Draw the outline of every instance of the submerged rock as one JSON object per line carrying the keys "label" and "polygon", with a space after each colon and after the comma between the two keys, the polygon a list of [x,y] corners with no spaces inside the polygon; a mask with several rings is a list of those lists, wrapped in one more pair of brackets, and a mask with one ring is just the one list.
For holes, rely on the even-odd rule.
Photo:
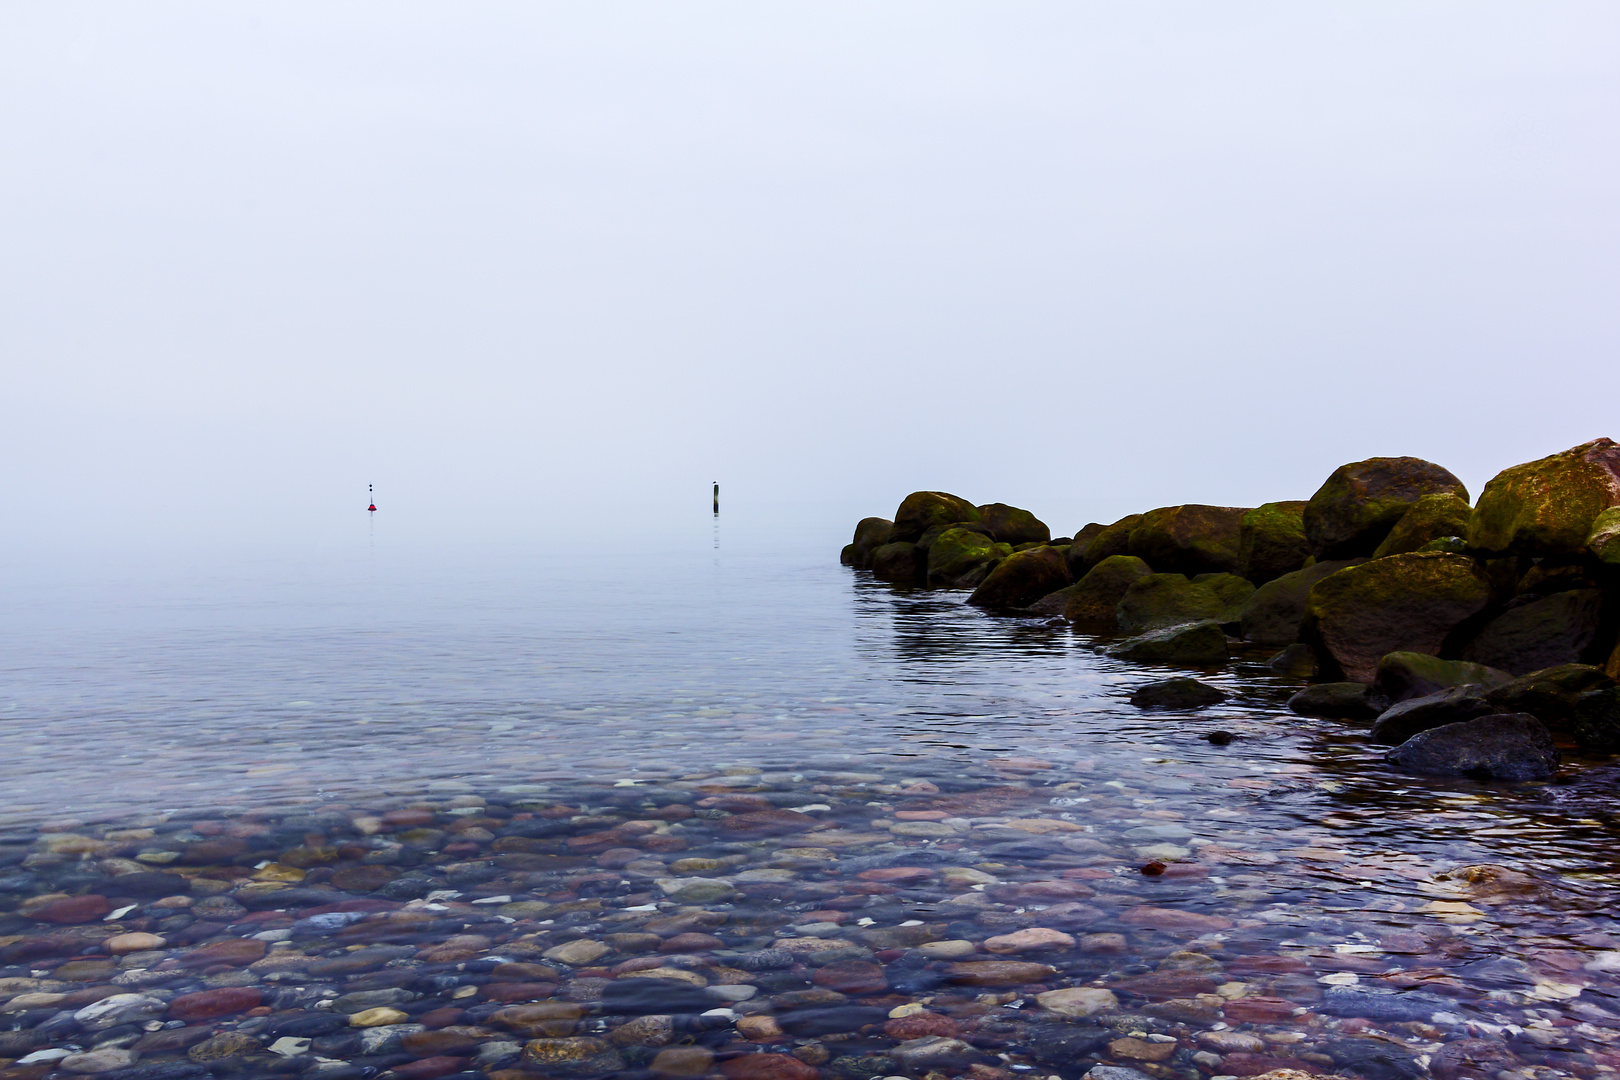
{"label": "submerged rock", "polygon": [[1239,575],[1260,586],[1285,574],[1300,570],[1310,556],[1304,525],[1305,501],[1268,502],[1245,513],[1240,521]]}
{"label": "submerged rock", "polygon": [[1334,682],[1308,686],[1291,696],[1286,703],[1289,709],[1301,715],[1331,719],[1362,720],[1375,719],[1383,709],[1382,700],[1375,696],[1367,684],[1352,682]]}
{"label": "submerged rock", "polygon": [[1487,483],[1471,516],[1468,535],[1470,545],[1484,551],[1538,556],[1583,554],[1597,518],[1605,511],[1620,505],[1620,446],[1604,437],[1551,456],[1504,470]]}
{"label": "submerged rock", "polygon": [[1228,695],[1218,688],[1191,678],[1180,677],[1145,684],[1137,689],[1130,698],[1130,704],[1145,709],[1162,709],[1191,710],[1222,702]]}
{"label": "submerged rock", "polygon": [[1466,501],[1468,492],[1459,479],[1442,467],[1415,457],[1384,457],[1347,464],[1336,470],[1312,497],[1304,511],[1305,528],[1311,553],[1320,559],[1345,559],[1372,555],[1409,509],[1425,495],[1453,494]]}
{"label": "submerged rock", "polygon": [[1401,649],[1437,655],[1453,630],[1485,609],[1491,598],[1490,582],[1471,559],[1453,554],[1411,553],[1376,560],[1329,575],[1314,586],[1308,597],[1305,632],[1335,661],[1349,680],[1372,681],[1380,658]]}
{"label": "submerged rock", "polygon": [[1107,655],[1119,659],[1174,664],[1197,667],[1214,667],[1225,663],[1229,655],[1226,636],[1219,623],[1209,620],[1160,629],[1123,642],[1107,650]]}
{"label": "submerged rock", "polygon": [[1314,649],[1302,643],[1295,643],[1288,646],[1267,661],[1267,666],[1278,673],[1300,679],[1308,679],[1315,678],[1319,672],[1319,665]]}
{"label": "submerged rock", "polygon": [[1248,509],[1197,504],[1158,508],[1142,515],[1130,533],[1128,553],[1144,560],[1158,572],[1194,575],[1209,573],[1234,573],[1240,568],[1241,522]]}
{"label": "submerged rock", "polygon": [[1527,713],[1488,716],[1443,726],[1418,733],[1386,754],[1386,761],[1406,771],[1429,775],[1462,776],[1485,780],[1529,780],[1550,778],[1557,770],[1560,758],[1551,735],[1540,721]]}

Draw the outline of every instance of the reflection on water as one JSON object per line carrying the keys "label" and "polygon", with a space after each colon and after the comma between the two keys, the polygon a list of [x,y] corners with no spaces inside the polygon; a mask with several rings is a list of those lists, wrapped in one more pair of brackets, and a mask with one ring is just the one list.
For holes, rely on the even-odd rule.
{"label": "reflection on water", "polygon": [[[1542,1008],[1565,1024],[1589,1024],[1615,1002],[1605,974],[1617,882],[1611,768],[1595,767],[1568,785],[1494,785],[1407,777],[1387,771],[1353,725],[1295,717],[1280,706],[1291,688],[1250,655],[1214,679],[1232,696],[1196,714],[1144,714],[1125,703],[1133,686],[1165,674],[1104,658],[1089,638],[1036,621],[991,616],[965,606],[963,594],[895,590],[835,565],[821,550],[714,548],[584,559],[491,558],[470,569],[403,565],[357,584],[322,574],[204,582],[163,592],[115,591],[88,617],[69,617],[49,594],[12,596],[6,630],[0,748],[10,765],[0,810],[14,843],[33,843],[40,820],[74,831],[156,813],[164,821],[296,814],[331,805],[355,819],[458,797],[585,807],[633,793],[646,810],[732,790],[780,807],[824,805],[823,858],[1000,866],[999,880],[1081,882],[1086,903],[1063,918],[1123,927],[1143,905],[1238,921],[1245,946],[1199,945],[1229,968],[1247,949],[1307,959],[1301,976],[1271,970],[1270,992],[1311,1006],[1341,998],[1372,972],[1421,970],[1390,983],[1407,992],[1430,981],[1454,998],[1471,1033],[1536,1019],[1494,1008]],[[1011,886],[990,909],[960,907],[961,895],[926,886],[910,901],[912,918],[1017,929],[1053,904]],[[1500,864],[1529,874],[1510,888],[1447,874],[1473,864]],[[1422,965],[1396,960],[1410,931]],[[972,800],[986,791],[1021,793],[1004,805]],[[748,854],[762,868],[783,855],[773,848]],[[1204,738],[1217,727],[1238,735],[1228,746]]]}

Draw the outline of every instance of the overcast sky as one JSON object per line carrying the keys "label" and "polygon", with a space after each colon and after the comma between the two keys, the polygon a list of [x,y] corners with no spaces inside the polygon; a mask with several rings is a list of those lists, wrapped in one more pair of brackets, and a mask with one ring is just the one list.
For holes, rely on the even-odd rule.
{"label": "overcast sky", "polygon": [[1499,468],[1620,430],[1620,7],[1612,3],[1112,3],[924,2],[102,3],[4,0],[0,19],[0,542],[26,553],[90,532],[104,541],[227,543],[349,529],[372,481],[386,512],[451,537],[492,530],[657,532],[678,510],[702,512],[715,478],[730,498],[801,522],[890,512],[905,492],[926,487],[1030,506],[1062,531],[1161,504],[1304,498],[1341,462],[1379,454],[1423,455],[1455,470],[1474,493]]}

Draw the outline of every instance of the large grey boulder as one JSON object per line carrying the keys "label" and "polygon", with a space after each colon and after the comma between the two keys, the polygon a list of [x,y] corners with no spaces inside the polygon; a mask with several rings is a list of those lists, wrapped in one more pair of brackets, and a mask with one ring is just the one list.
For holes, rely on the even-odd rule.
{"label": "large grey boulder", "polygon": [[1551,734],[1541,722],[1529,714],[1491,715],[1420,732],[1384,755],[1389,763],[1404,771],[1427,775],[1468,777],[1483,780],[1524,780],[1545,779],[1556,773],[1560,758]]}

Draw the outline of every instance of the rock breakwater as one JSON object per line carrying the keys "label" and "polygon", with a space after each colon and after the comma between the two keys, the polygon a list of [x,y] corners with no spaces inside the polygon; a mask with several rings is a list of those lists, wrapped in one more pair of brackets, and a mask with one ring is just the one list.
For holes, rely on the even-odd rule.
{"label": "rock breakwater", "polygon": [[[1397,744],[1386,759],[1394,767],[1496,780],[1547,778],[1559,769],[1560,750],[1602,757],[1620,748],[1620,447],[1600,439],[1500,472],[1471,507],[1463,483],[1440,465],[1410,457],[1373,458],[1337,468],[1309,500],[1272,502],[1253,508],[1188,505],[1158,508],[1057,538],[1028,511],[925,490],[907,496],[893,519],[864,518],[841,560],[898,586],[972,590],[967,603],[991,610],[1060,618],[1099,642],[1115,658],[1209,670],[1249,647],[1283,647],[1269,667],[1310,682],[1289,704],[1301,713],[1375,722],[1374,738]],[[1424,693],[1391,693],[1385,673],[1404,666],[1427,669]]]}

